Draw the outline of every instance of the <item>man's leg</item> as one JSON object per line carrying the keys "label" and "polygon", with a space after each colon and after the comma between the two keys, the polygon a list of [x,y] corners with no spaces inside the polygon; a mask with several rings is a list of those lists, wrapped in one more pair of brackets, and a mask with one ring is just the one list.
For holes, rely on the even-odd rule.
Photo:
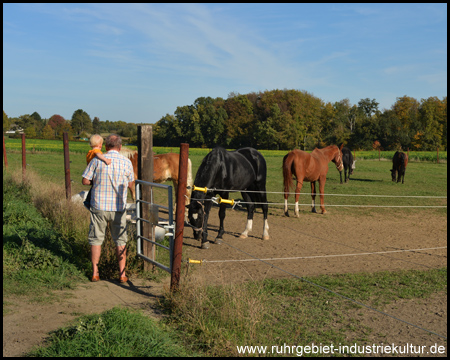
{"label": "man's leg", "polygon": [[126,255],[126,245],[122,246],[117,246],[116,249],[116,253],[119,266],[119,278],[125,277]]}
{"label": "man's leg", "polygon": [[91,245],[91,257],[93,276],[92,274],[93,277],[98,276],[99,276],[98,266],[99,260],[100,262],[101,249],[101,245]]}

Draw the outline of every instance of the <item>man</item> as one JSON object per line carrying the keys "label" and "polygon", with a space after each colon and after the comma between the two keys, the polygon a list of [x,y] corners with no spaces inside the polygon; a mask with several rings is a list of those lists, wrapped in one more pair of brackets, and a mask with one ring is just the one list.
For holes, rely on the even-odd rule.
{"label": "man", "polygon": [[113,134],[108,136],[105,142],[106,151],[105,158],[111,159],[111,164],[107,166],[104,162],[95,158],[89,163],[82,175],[82,185],[92,185],[91,203],[90,208],[91,213],[88,239],[91,246],[91,257],[93,274],[91,281],[96,282],[100,280],[99,276],[98,265],[101,253],[101,246],[104,240],[107,225],[110,224],[111,235],[116,245],[116,251],[119,267],[119,282],[124,283],[129,281],[125,274],[127,233],[126,222],[126,210],[127,190],[131,187],[134,180],[134,171],[130,160],[119,153],[121,149],[122,145],[120,136]]}

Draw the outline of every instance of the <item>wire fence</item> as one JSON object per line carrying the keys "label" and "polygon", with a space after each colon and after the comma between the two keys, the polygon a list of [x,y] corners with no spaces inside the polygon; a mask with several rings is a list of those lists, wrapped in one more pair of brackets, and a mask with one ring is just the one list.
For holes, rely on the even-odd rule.
{"label": "wire fence", "polygon": [[[379,198],[410,199],[447,199],[447,196],[430,196],[398,195],[382,195],[360,194],[322,194],[325,196],[330,197],[334,196],[339,197],[356,197]],[[447,208],[447,205],[385,205],[340,204],[326,204],[327,207],[348,207],[371,208]],[[269,202],[265,203],[261,202],[247,202],[240,200],[233,200],[232,207],[244,205],[251,203],[251,204],[260,205],[267,204],[271,206],[285,206],[285,202]],[[218,193],[219,192],[235,192],[258,193],[262,193],[262,191],[240,190],[216,189],[217,188],[209,189],[205,188],[204,192]],[[191,200],[204,201],[211,201],[219,205],[223,199],[219,197],[212,197],[204,199],[195,198],[191,198]],[[288,195],[313,195],[320,196],[319,192],[315,194],[311,193],[303,193],[289,192]],[[286,192],[272,192],[266,191],[265,194],[286,194]],[[298,203],[297,206],[311,206],[311,203],[305,204]],[[295,206],[295,203],[287,203],[287,206]]]}

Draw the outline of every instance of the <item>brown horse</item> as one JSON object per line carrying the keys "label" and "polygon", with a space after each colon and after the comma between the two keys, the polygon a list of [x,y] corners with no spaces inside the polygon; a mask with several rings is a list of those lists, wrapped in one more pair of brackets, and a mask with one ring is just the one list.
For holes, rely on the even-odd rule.
{"label": "brown horse", "polygon": [[[175,193],[175,200],[178,187],[179,175],[179,154],[173,153],[157,154],[153,156],[153,182],[160,183],[170,180],[172,181]],[[186,206],[189,205],[193,182],[192,177],[192,168],[191,161],[189,158],[188,161],[187,188],[186,191]],[[138,179],[138,155],[137,151],[129,152],[124,151],[123,154],[127,156],[131,161],[133,166],[135,179]],[[133,185],[131,189],[133,200],[135,200],[135,188]]]}
{"label": "brown horse", "polygon": [[328,168],[328,163],[333,160],[338,171],[342,171],[343,167],[342,156],[341,152],[343,145],[339,148],[335,145],[331,145],[322,149],[315,148],[311,154],[296,149],[288,153],[283,159],[284,194],[285,202],[285,215],[289,217],[287,201],[289,194],[289,190],[293,185],[293,180],[292,176],[295,176],[297,181],[295,199],[295,207],[294,214],[299,218],[298,201],[301,189],[304,181],[311,182],[312,212],[316,212],[315,205],[316,185],[316,181],[319,180],[320,203],[322,214],[326,213],[324,205],[324,190]]}

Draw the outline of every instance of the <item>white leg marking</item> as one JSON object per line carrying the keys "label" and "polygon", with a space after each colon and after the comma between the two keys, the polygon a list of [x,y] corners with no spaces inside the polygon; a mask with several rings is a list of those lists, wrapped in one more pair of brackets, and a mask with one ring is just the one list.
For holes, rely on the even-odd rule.
{"label": "white leg marking", "polygon": [[264,222],[263,239],[264,240],[269,240],[269,234],[268,232],[269,228],[268,221],[267,218]]}
{"label": "white leg marking", "polygon": [[252,229],[252,226],[253,220],[248,219],[246,227],[244,231],[240,236],[240,238],[247,238],[248,236],[248,231],[249,233]]}
{"label": "white leg marking", "polygon": [[295,202],[295,206],[294,215],[297,217],[299,217],[299,210],[298,201]]}

